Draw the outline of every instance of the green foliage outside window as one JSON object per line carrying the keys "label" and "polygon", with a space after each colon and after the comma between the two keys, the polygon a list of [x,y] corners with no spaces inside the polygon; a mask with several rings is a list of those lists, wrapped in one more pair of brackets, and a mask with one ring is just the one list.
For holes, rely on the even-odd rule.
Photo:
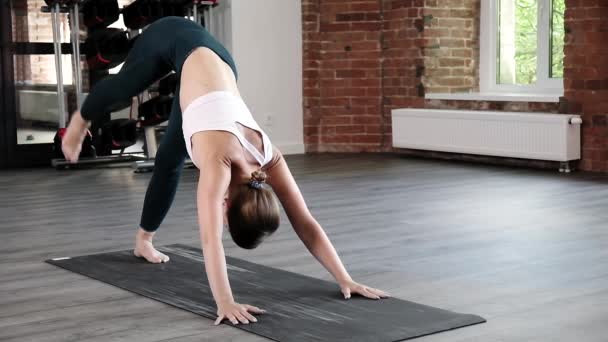
{"label": "green foliage outside window", "polygon": [[552,37],[551,62],[551,70],[550,77],[555,78],[563,78],[564,60],[564,50],[565,28],[564,24],[565,0],[553,0],[552,13],[552,28],[551,33]]}
{"label": "green foliage outside window", "polygon": [[[499,51],[499,83],[528,85],[536,83],[538,62],[538,0],[501,0],[501,10],[500,37],[501,41],[499,48],[505,51]],[[564,42],[564,24],[565,0],[552,0],[551,23],[550,61],[546,62],[550,68],[549,76],[555,78],[563,78]]]}
{"label": "green foliage outside window", "polygon": [[536,82],[537,70],[537,25],[538,23],[537,0],[515,0],[515,46],[516,84],[532,84]]}

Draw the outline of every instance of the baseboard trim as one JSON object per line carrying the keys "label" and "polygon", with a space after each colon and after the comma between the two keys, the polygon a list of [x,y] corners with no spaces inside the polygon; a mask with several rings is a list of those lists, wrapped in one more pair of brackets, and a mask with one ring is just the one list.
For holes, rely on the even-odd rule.
{"label": "baseboard trim", "polygon": [[305,146],[304,144],[296,143],[297,144],[289,143],[276,143],[275,146],[277,146],[280,151],[281,151],[283,155],[304,154],[305,152]]}

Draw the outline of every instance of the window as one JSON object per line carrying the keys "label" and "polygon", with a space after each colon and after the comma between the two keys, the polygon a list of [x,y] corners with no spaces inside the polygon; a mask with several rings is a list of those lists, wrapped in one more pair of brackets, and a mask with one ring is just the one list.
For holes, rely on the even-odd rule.
{"label": "window", "polygon": [[[53,38],[50,13],[41,13],[40,8],[46,5],[44,0],[13,0],[11,15],[13,27],[12,32],[12,41],[16,43],[21,43],[22,46],[43,43],[53,43]],[[54,55],[31,55],[27,54],[17,55],[14,56],[14,72],[15,82],[17,86],[56,86],[57,80]],[[59,16],[59,26],[61,43],[69,43],[70,39],[70,30],[67,15],[63,14]],[[72,83],[71,57],[68,55],[62,55],[63,71],[62,75],[64,84],[71,85]]]}
{"label": "window", "polygon": [[565,0],[487,0],[482,2],[480,58],[480,92],[485,93],[514,93],[563,94],[564,21]]}

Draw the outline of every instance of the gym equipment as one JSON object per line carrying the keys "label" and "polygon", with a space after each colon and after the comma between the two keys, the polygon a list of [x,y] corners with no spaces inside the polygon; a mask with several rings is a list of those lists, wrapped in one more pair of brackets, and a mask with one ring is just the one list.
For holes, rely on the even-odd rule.
{"label": "gym equipment", "polygon": [[79,2],[79,0],[45,0],[45,3],[50,7],[57,5],[62,6],[68,6],[76,4],[80,3]]}
{"label": "gym equipment", "polygon": [[[52,159],[51,164],[55,168],[60,169],[76,167],[80,165],[91,165],[121,162],[131,162],[146,159],[136,154],[131,155],[122,153],[118,155],[101,156],[97,156],[97,152],[93,146],[92,142],[92,138],[90,134],[85,138],[80,156],[78,163],[72,164],[64,159],[61,150],[61,142],[64,135],[67,121],[67,112],[64,100],[63,77],[63,72],[61,56],[61,33],[59,29],[58,16],[62,13],[68,13],[71,19],[70,24],[72,51],[72,64],[77,102],[79,106],[83,101],[80,46],[79,25],[79,1],[73,0],[45,0],[49,6],[41,9],[42,13],[51,13],[56,72],[57,74],[57,87],[59,110],[60,115],[59,124],[60,129],[57,133],[54,140],[54,149],[56,158]],[[106,45],[100,44],[95,40],[94,48],[103,47],[99,52],[105,52],[106,49],[115,54],[110,55],[113,59],[118,60],[116,56],[120,52],[124,53],[129,51],[120,51],[113,47],[109,47],[107,41],[104,41]],[[103,36],[103,31],[99,35],[107,40],[108,36]],[[121,33],[113,33],[117,38]]]}
{"label": "gym equipment", "polygon": [[93,30],[106,27],[117,21],[119,19],[120,13],[119,5],[117,0],[90,0],[83,2],[82,7],[83,21],[89,30]]}
{"label": "gym equipment", "polygon": [[137,143],[138,134],[137,133],[137,126],[138,122],[136,120],[128,119],[115,119],[106,124],[105,132],[110,132],[107,135],[109,140],[108,143],[112,145],[112,149],[116,150],[120,149],[123,153],[126,148],[131,146]]}
{"label": "gym equipment", "polygon": [[[133,145],[137,142],[137,121],[128,119],[117,119],[111,121],[105,125],[104,132],[109,132],[102,137],[116,150],[120,149],[122,154],[124,149]],[[85,137],[79,158],[97,158],[95,147],[93,145],[91,132],[89,131]],[[62,145],[62,140],[66,132],[66,127],[58,130],[54,138],[54,143],[53,147],[55,158],[60,159],[64,158],[61,145]]]}
{"label": "gym equipment", "polygon": [[[44,0],[49,7],[43,7],[42,12],[51,12],[53,23],[53,35],[59,99],[64,98],[62,73],[60,35],[57,16],[61,13],[68,13],[73,18],[70,22],[71,40],[73,47],[72,63],[78,106],[83,103],[79,25],[79,5],[81,5],[84,22],[90,31],[83,47],[92,77],[106,76],[108,70],[121,64],[125,59],[141,28],[164,16],[188,16],[198,23],[211,21],[211,8],[217,4],[218,0],[136,0],[120,11],[117,0]],[[136,172],[149,171],[153,169],[157,146],[157,131],[162,131],[163,127],[159,125],[168,119],[172,104],[172,95],[179,81],[176,75],[172,74],[159,82],[158,91],[160,96],[139,105],[139,122],[129,119],[112,120],[95,128],[95,141],[98,146],[98,153],[111,155],[97,156],[94,146],[83,146],[83,151],[77,164],[100,164],[131,161]],[[52,160],[52,165],[58,169],[77,166],[63,159],[61,153],[61,139],[64,133],[58,132],[55,151],[57,158]],[[125,148],[131,146],[136,142],[138,129],[143,129],[145,141],[143,153],[124,153]],[[116,21],[121,13],[129,32],[106,27]],[[67,119],[65,103],[59,100],[60,120],[60,128],[65,128]],[[113,105],[110,111],[115,112],[132,105],[131,100]],[[120,150],[120,155],[112,155],[110,150]],[[186,166],[193,166],[192,161],[186,160]],[[91,140],[88,136],[84,143],[88,145]],[[203,22],[202,14],[208,16]]]}
{"label": "gym equipment", "polygon": [[[78,12],[78,1],[74,0],[45,0],[47,6],[41,8],[41,12],[51,14],[52,31],[55,66],[57,81],[57,91],[59,118],[58,129],[65,128],[67,123],[65,97],[64,93],[63,80],[61,52],[61,33],[59,29],[59,15],[62,13],[68,13],[74,19],[70,21],[70,29],[73,39],[75,30],[72,29],[78,26],[78,15],[73,15]],[[79,49],[79,45],[72,40],[72,48],[75,54]],[[77,91],[81,90],[80,85],[77,81],[76,87]],[[76,60],[73,58],[73,62]]]}
{"label": "gym equipment", "polygon": [[[132,167],[136,173],[140,173],[152,171],[154,166],[157,149],[157,131],[161,130],[165,127],[158,126],[169,119],[173,101],[173,97],[169,95],[174,92],[165,87],[164,95],[160,95],[141,104],[138,108],[138,116],[142,127],[144,131],[145,149],[147,160],[140,160],[133,163]],[[186,165],[192,167],[192,162],[187,160]],[[165,80],[166,84],[169,82]]]}
{"label": "gym equipment", "polygon": [[164,96],[162,95],[151,99],[145,102],[140,105],[138,110],[139,118],[143,126],[154,126],[168,120],[170,114],[173,101],[173,97],[169,96]]}
{"label": "gym equipment", "polygon": [[131,30],[137,30],[142,28],[163,17],[163,5],[160,0],[137,0],[123,8],[123,20],[127,28]]}
{"label": "gym equipment", "polygon": [[[131,30],[138,30],[163,17],[170,16],[186,16],[192,15],[194,21],[201,23],[199,7],[204,5],[206,9],[216,5],[219,0],[136,0],[123,9],[123,19],[126,27]],[[211,20],[210,14],[206,20]]]}
{"label": "gym equipment", "polygon": [[[158,125],[169,119],[176,88],[179,81],[177,74],[172,73],[159,81],[157,91],[159,96],[145,102],[138,107],[138,116],[140,121],[141,127],[144,131],[145,144],[144,149],[148,158],[147,160],[140,160],[133,163],[132,167],[136,173],[140,173],[152,171],[154,166],[157,149],[157,132],[162,131],[164,127]],[[193,167],[192,160],[186,160],[185,167]]]}
{"label": "gym equipment", "polygon": [[[260,307],[269,313],[260,316],[258,324],[239,324],[234,327],[277,341],[321,341],[350,342],[369,341],[388,342],[404,340],[486,322],[481,316],[457,313],[394,298],[375,301],[356,297],[344,301],[335,283],[260,265],[226,256],[227,267],[232,289],[241,302]],[[199,248],[176,244],[158,249],[170,257],[171,261],[161,266],[148,264],[145,260],[134,257],[131,250],[85,256],[47,260],[51,264],[211,319],[216,319],[216,307],[205,274],[201,272],[203,259]]]}
{"label": "gym equipment", "polygon": [[90,70],[107,70],[115,67],[123,63],[127,56],[131,46],[128,36],[126,31],[115,28],[104,28],[90,33],[85,42],[84,48]]}
{"label": "gym equipment", "polygon": [[162,4],[163,16],[178,16],[182,17],[186,16],[187,12],[185,7],[182,5],[177,4],[172,1],[168,1],[164,0]]}

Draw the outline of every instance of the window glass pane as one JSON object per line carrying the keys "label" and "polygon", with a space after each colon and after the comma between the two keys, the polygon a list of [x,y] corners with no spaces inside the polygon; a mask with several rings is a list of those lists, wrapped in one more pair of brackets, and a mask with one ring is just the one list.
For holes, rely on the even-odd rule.
{"label": "window glass pane", "polygon": [[565,29],[564,24],[565,0],[552,0],[552,10],[551,35],[552,39],[551,46],[551,68],[550,77],[555,78],[563,78],[564,44]]}
{"label": "window glass pane", "polygon": [[[51,14],[41,12],[41,8],[46,5],[45,0],[11,0],[12,32],[13,42],[22,42],[49,43],[53,42],[53,38]],[[58,16],[59,20],[59,26],[61,34],[61,41],[65,43],[70,41],[70,33],[67,13],[63,13]]]}
{"label": "window glass pane", "polygon": [[[15,95],[15,116],[17,128],[17,144],[41,144],[52,143],[56,131],[59,126],[59,117],[57,89],[57,79],[54,55],[30,55],[13,55]],[[10,5],[12,20],[12,38],[15,43],[29,44],[34,43],[45,43],[50,45],[53,41],[53,34],[50,13],[42,13],[41,8],[46,5],[45,0],[11,0]],[[64,85],[72,85],[71,55],[62,55],[63,70],[62,74]],[[59,17],[59,27],[62,43],[68,43],[70,39],[70,32],[67,14],[63,13]]]}
{"label": "window glass pane", "polygon": [[[14,77],[16,86],[48,86],[57,87],[57,78],[54,55],[14,55]],[[73,85],[72,74],[72,61],[70,55],[62,55],[62,76],[64,85]]]}
{"label": "window glass pane", "polygon": [[[59,126],[59,108],[57,92],[57,79],[55,67],[54,55],[14,55],[15,94],[17,133],[17,144],[31,144],[52,143],[55,133]],[[64,72],[63,76],[64,84],[72,84],[72,78],[70,65],[71,59],[69,55],[63,55]]]}
{"label": "window glass pane", "polygon": [[536,83],[537,65],[537,41],[538,7],[537,0],[499,0],[499,33],[497,78],[499,84],[509,84],[526,85]]}

